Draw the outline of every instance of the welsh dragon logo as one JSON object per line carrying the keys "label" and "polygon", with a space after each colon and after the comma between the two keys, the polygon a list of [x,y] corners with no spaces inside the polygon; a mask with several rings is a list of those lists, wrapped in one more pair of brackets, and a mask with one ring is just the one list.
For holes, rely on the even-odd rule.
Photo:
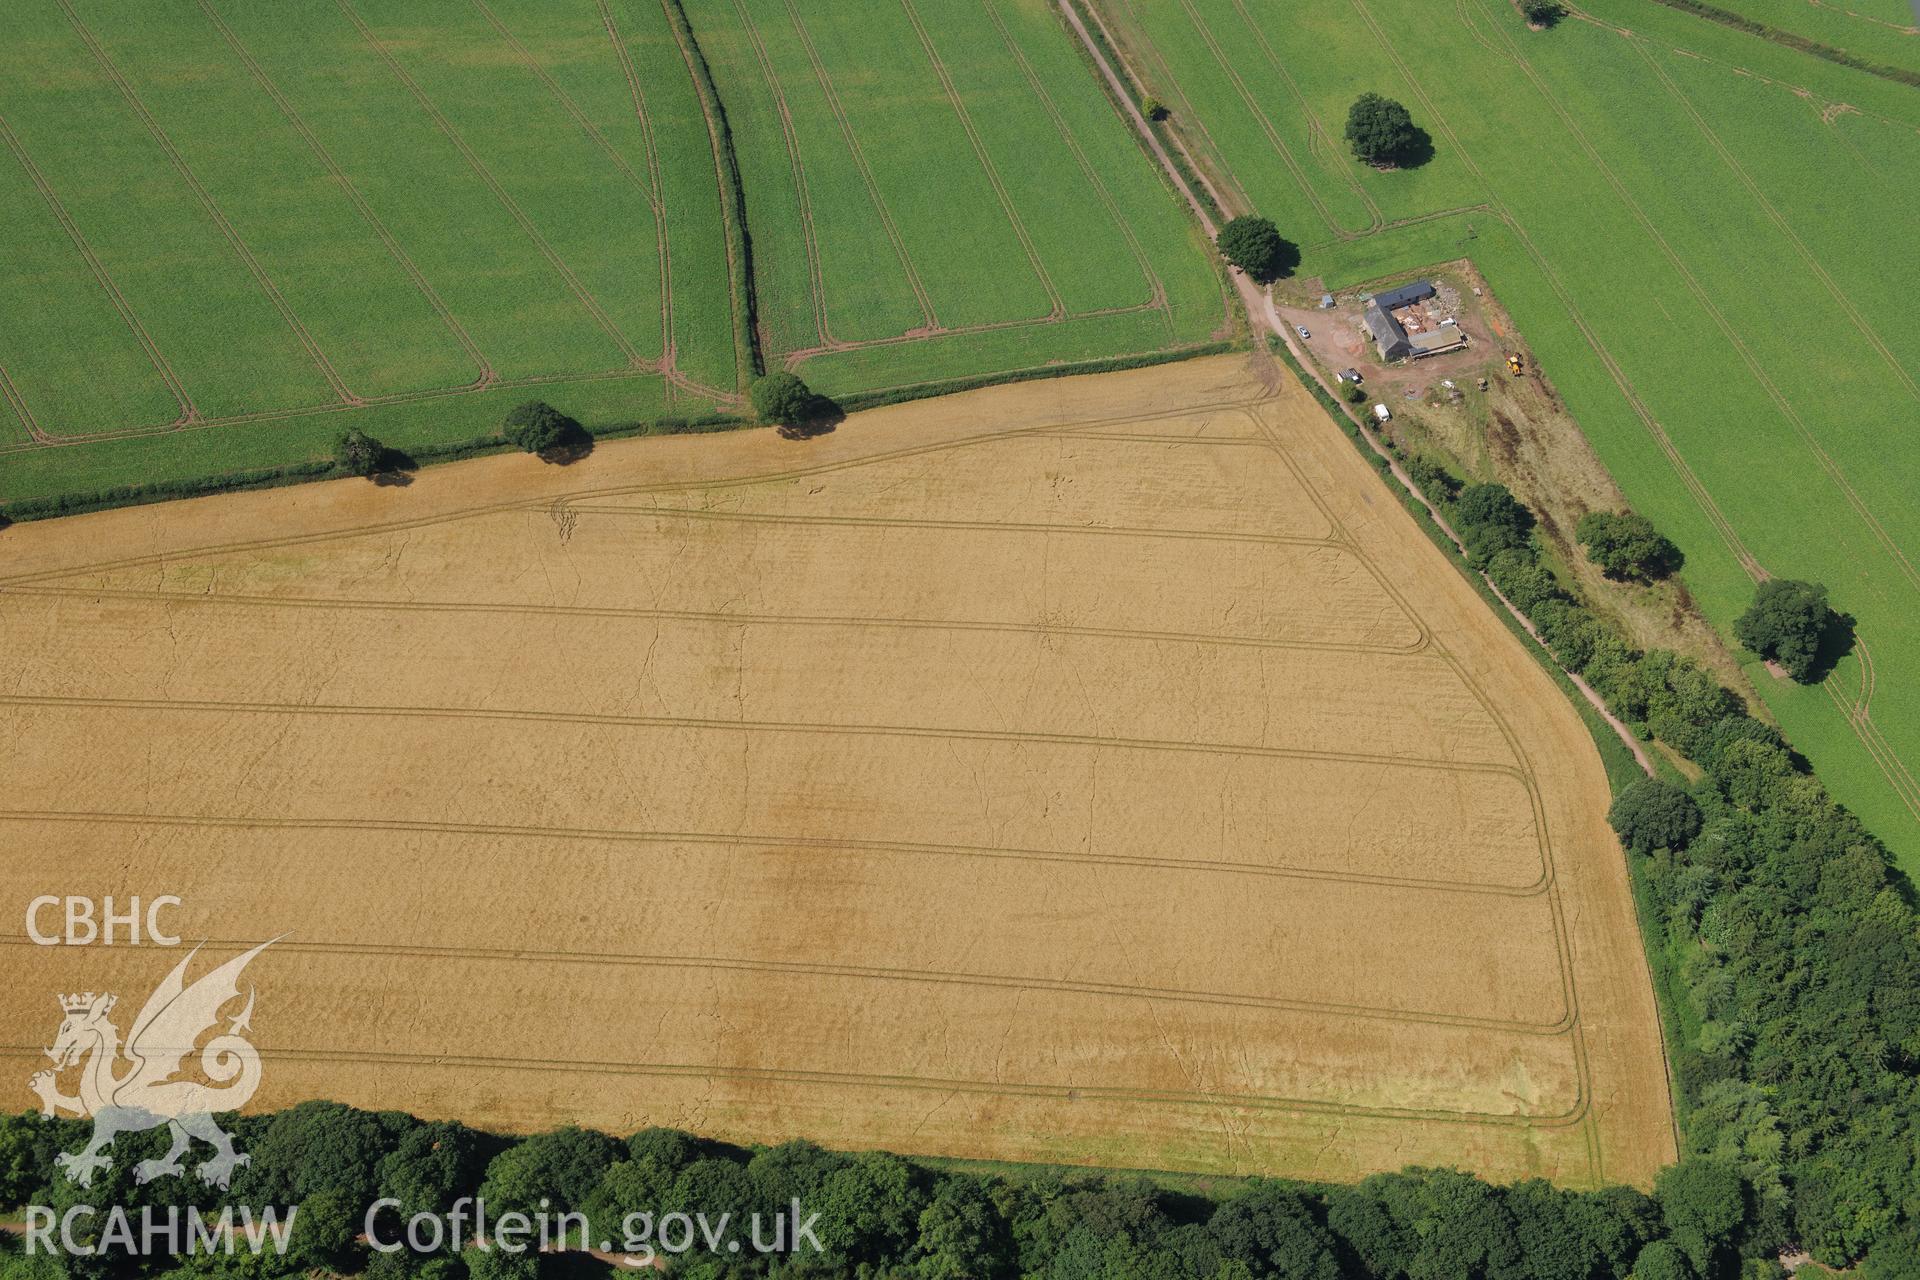
{"label": "welsh dragon logo", "polygon": [[[119,1134],[168,1127],[172,1145],[162,1159],[141,1161],[134,1173],[140,1183],[185,1172],[181,1159],[195,1138],[211,1146],[215,1154],[195,1170],[203,1181],[223,1189],[249,1157],[235,1152],[230,1136],[213,1121],[213,1113],[241,1108],[254,1094],[261,1078],[261,1056],[243,1034],[249,1031],[255,993],[249,987],[245,1006],[220,1033],[200,1044],[203,1034],[217,1029],[222,1009],[240,996],[239,975],[270,941],[241,954],[187,985],[184,974],[197,949],[182,960],[149,996],[122,1044],[118,1027],[109,1017],[118,1001],[116,995],[87,993],[59,997],[63,1018],[53,1045],[45,1051],[55,1066],[32,1075],[28,1083],[49,1118],[63,1112],[94,1119],[92,1138],[81,1151],[56,1155],[56,1163],[78,1186],[89,1186],[95,1173],[113,1162],[104,1152]],[[59,1075],[78,1066],[78,1096],[60,1093]],[[186,1059],[197,1051],[202,1080],[181,1077]]]}

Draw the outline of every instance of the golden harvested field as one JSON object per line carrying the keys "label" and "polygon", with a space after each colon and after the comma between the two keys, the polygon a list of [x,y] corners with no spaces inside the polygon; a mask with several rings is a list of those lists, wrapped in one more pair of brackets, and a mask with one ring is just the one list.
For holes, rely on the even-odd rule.
{"label": "golden harvested field", "polygon": [[761,432],[608,444],[566,469],[514,455],[426,471],[402,489],[344,482],[81,517],[6,530],[0,593],[0,883],[11,911],[0,1041],[24,1084],[57,1021],[56,991],[115,989],[130,1013],[179,955],[150,947],[35,948],[20,921],[35,894],[181,896],[180,932],[218,956],[286,932],[253,966],[266,1107],[317,1095],[524,1130],[573,1120],[621,1133],[657,1122],[723,1136],[1006,1159],[1341,1177],[1418,1162],[1641,1184],[1674,1153],[1656,1020],[1599,759],[1573,710],[1296,384],[1268,392],[1240,356],[1001,389],[861,414],[804,446]]}

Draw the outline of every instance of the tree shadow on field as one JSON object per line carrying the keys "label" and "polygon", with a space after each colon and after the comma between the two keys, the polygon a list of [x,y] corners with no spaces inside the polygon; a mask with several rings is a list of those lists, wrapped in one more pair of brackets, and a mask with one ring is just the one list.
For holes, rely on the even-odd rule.
{"label": "tree shadow on field", "polygon": [[804,416],[795,422],[781,425],[777,428],[778,435],[786,439],[800,441],[831,433],[846,419],[846,411],[830,397],[815,393]]}
{"label": "tree shadow on field", "polygon": [[419,462],[403,450],[386,446],[382,451],[377,469],[367,477],[375,485],[383,487],[405,487],[413,483],[413,473],[419,469]]}
{"label": "tree shadow on field", "polygon": [[575,419],[567,418],[563,426],[559,440],[549,448],[539,451],[537,455],[543,462],[558,466],[567,466],[584,459],[593,453],[596,443],[595,438]]}
{"label": "tree shadow on field", "polygon": [[1831,612],[1821,636],[1817,653],[1803,683],[1816,684],[1826,679],[1847,655],[1853,652],[1856,646],[1856,620],[1853,615],[1836,610]]}
{"label": "tree shadow on field", "polygon": [[1432,160],[1436,153],[1435,146],[1431,134],[1424,128],[1414,124],[1411,138],[1394,156],[1394,167],[1402,169],[1420,168]]}
{"label": "tree shadow on field", "polygon": [[1302,251],[1297,243],[1282,237],[1278,241],[1278,248],[1267,270],[1256,276],[1257,283],[1266,284],[1292,277],[1302,261]]}

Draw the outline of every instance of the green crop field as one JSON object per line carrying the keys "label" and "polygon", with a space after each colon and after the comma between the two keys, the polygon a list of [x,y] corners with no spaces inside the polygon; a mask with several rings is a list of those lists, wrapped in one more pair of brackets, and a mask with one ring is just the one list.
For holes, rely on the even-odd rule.
{"label": "green crop field", "polygon": [[[1920,221],[1920,92],[1646,0],[1593,0],[1548,31],[1530,32],[1508,0],[1102,0],[1098,6],[1151,91],[1168,101],[1204,156],[1305,248],[1301,272],[1339,288],[1463,256],[1477,262],[1629,497],[1684,546],[1688,580],[1711,619],[1730,627],[1760,573],[1818,579],[1857,621],[1858,644],[1821,687],[1797,688],[1752,668],[1755,684],[1830,785],[1920,872],[1920,786],[1902,762],[1920,753],[1920,453],[1911,431],[1920,405],[1920,329],[1912,321]],[[1367,88],[1404,100],[1433,140],[1434,156],[1421,167],[1382,173],[1353,161],[1339,139],[1347,104]]]}
{"label": "green crop field", "polygon": [[[1221,280],[1200,238],[1043,0],[869,0],[826,8],[766,0],[697,0],[683,9],[655,0],[340,1],[265,8],[232,0],[20,0],[0,51],[0,285],[0,502],[263,469],[320,458],[349,425],[402,449],[431,449],[486,435],[511,405],[536,393],[592,425],[737,409],[756,367],[793,367],[832,394],[992,376],[1063,362],[1151,354],[1209,342],[1226,323]],[[737,162],[748,226],[738,226]]]}
{"label": "green crop field", "polygon": [[1792,3],[1781,3],[1777,0],[1713,0],[1716,7],[1795,37],[1820,43],[1866,63],[1920,73],[1920,18],[1909,0],[1796,0]]}
{"label": "green crop field", "polygon": [[787,0],[689,0],[687,7],[729,112],[750,212],[760,325],[767,364],[793,367],[816,386],[833,393],[884,388],[1071,360],[1146,352],[1205,341],[1223,325],[1222,289],[1181,209],[1099,88],[1046,0],[851,0],[827,6]]}
{"label": "green crop field", "polygon": [[535,385],[588,420],[708,412],[738,392],[745,355],[734,335],[744,290],[730,286],[725,199],[691,63],[663,8],[617,0],[555,8],[525,0],[485,0],[457,7],[412,0],[262,7],[221,0],[161,0],[133,7],[88,0],[21,0],[0,56],[0,216],[7,229],[0,359],[8,410],[0,462],[0,500],[271,466],[316,456],[349,424],[405,448],[480,436]]}

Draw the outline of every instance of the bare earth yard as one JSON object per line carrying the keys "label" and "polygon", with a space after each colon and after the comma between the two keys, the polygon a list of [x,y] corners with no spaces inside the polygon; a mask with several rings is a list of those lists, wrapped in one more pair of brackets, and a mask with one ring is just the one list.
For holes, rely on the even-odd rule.
{"label": "bare earth yard", "polygon": [[513,455],[426,471],[402,489],[348,481],[16,526],[0,537],[0,887],[8,904],[0,1041],[21,1107],[65,990],[117,990],[128,1016],[178,955],[149,948],[35,948],[19,929],[36,894],[180,894],[179,930],[213,956],[286,932],[254,966],[264,1108],[316,1096],[526,1130],[571,1120],[619,1132],[662,1123],[722,1136],[978,1157],[1343,1178],[1417,1162],[1643,1185],[1674,1152],[1655,1013],[1599,760],[1576,713],[1296,384],[1267,391],[1238,356],[1000,389],[860,414],[806,446],[763,432],[606,444],[570,468]]}

